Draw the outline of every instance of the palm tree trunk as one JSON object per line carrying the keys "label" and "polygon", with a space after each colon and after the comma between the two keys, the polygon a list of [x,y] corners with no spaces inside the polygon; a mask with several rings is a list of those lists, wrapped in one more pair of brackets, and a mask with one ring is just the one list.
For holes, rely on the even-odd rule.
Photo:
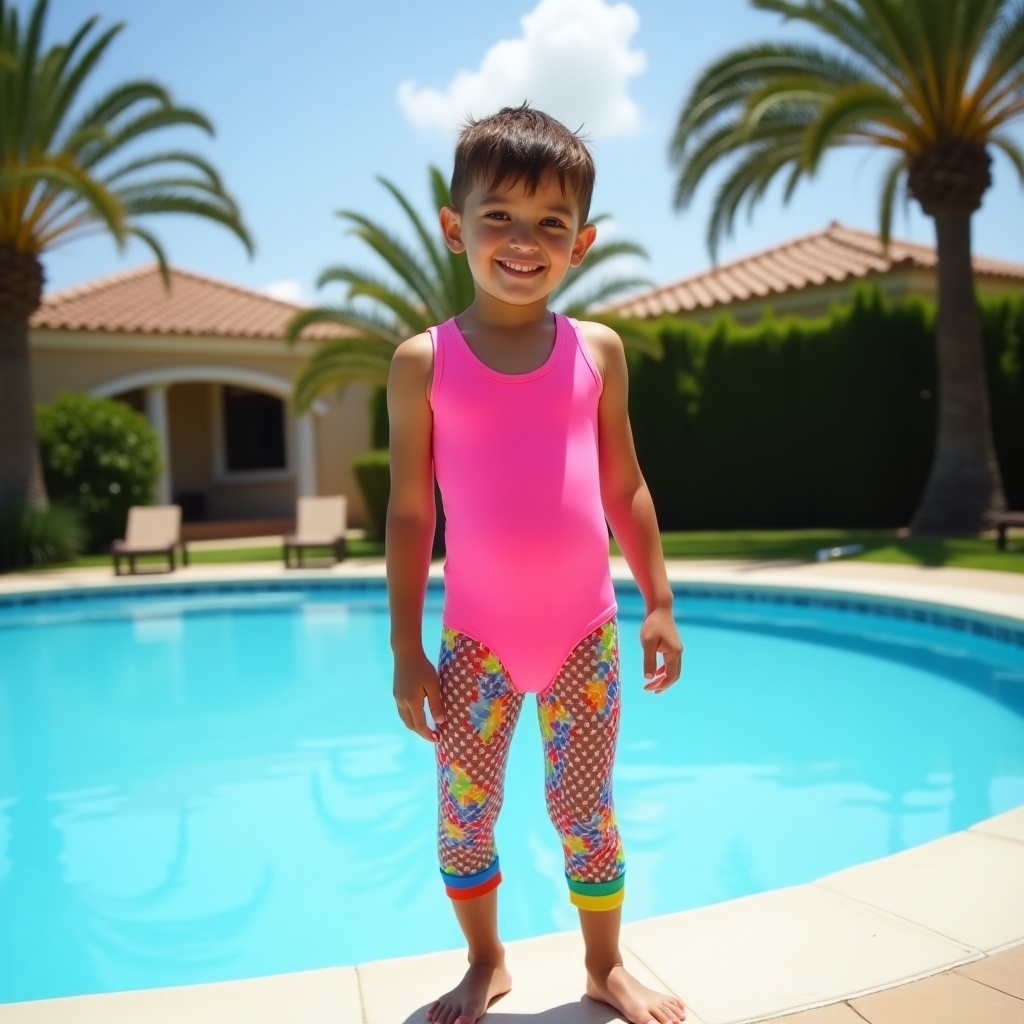
{"label": "palm tree trunk", "polygon": [[10,500],[25,502],[37,509],[45,509],[48,504],[35,431],[29,349],[29,318],[41,300],[43,276],[41,264],[35,256],[18,252],[8,247],[0,246],[0,505]]}
{"label": "palm tree trunk", "polygon": [[937,331],[938,417],[936,445],[928,481],[910,527],[911,536],[971,536],[992,525],[993,517],[1007,506],[992,433],[980,313],[975,297],[971,256],[971,211],[961,208],[936,211],[935,216],[938,259],[938,326]]}

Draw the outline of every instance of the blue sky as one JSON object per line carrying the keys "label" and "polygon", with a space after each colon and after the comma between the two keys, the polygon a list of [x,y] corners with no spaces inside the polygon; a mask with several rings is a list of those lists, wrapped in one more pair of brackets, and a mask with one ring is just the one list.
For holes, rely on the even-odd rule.
{"label": "blue sky", "polygon": [[[674,176],[666,151],[682,101],[699,71],[724,51],[754,41],[796,39],[797,29],[741,0],[629,0],[368,0],[291,0],[285,5],[262,0],[52,0],[47,25],[48,40],[64,39],[88,17],[99,14],[101,27],[126,22],[93,78],[86,99],[119,82],[140,77],[158,80],[182,104],[201,109],[217,127],[214,140],[190,129],[173,140],[211,158],[240,205],[258,249],[251,259],[231,234],[211,224],[172,216],[151,220],[174,265],[301,301],[338,301],[339,285],[316,291],[315,279],[328,265],[376,266],[362,244],[347,235],[336,210],[354,209],[400,230],[404,217],[375,177],[385,175],[428,213],[427,166],[435,163],[448,175],[455,124],[468,113],[479,116],[526,98],[574,126],[584,121],[599,170],[593,210],[612,215],[606,232],[642,243],[651,260],[620,268],[665,283],[709,266],[704,234],[715,180],[709,179],[685,213],[672,208]],[[829,156],[815,182],[802,185],[787,207],[772,190],[719,250],[723,262],[825,227],[831,219],[873,231],[877,226],[878,189],[886,157],[853,150]],[[974,221],[974,252],[1024,262],[1024,192],[1007,159],[995,154],[992,188]],[[121,254],[107,238],[89,238],[53,251],[43,259],[50,291],[149,261],[148,250],[133,245]],[[895,236],[932,243],[931,223],[913,205],[894,225]],[[1024,120],[1010,133],[1024,146]]]}

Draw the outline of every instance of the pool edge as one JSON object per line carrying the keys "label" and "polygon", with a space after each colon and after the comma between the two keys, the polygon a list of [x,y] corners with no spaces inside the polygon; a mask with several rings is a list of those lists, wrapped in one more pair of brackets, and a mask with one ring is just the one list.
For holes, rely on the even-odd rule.
{"label": "pool edge", "polygon": [[[784,1016],[909,984],[1000,953],[1024,941],[1024,880],[1024,838],[1024,805],[931,842],[801,885],[624,925],[624,948],[647,973],[691,1002],[688,1024],[742,1024]],[[94,1021],[161,1024],[216,1018],[219,1024],[276,1020],[274,1006],[287,1007],[287,1019],[298,1024],[336,1022],[373,1024],[421,1019],[426,998],[464,963],[463,952],[451,951],[345,967],[221,983],[0,1004],[1,1024],[90,1024]],[[849,593],[949,607],[1024,622],[1024,579],[1000,580],[989,589],[981,571],[889,567],[875,575],[865,562],[856,575],[838,566],[765,566],[760,563],[717,563],[669,562],[672,583],[723,583]],[[907,863],[909,855],[932,867],[932,875],[946,882],[916,898],[938,906],[961,900],[981,931],[950,936],[884,902],[872,904],[835,889],[835,876],[848,873],[877,874],[883,894]],[[500,1012],[535,1013],[568,1000],[558,1024],[582,1024],[588,1017],[575,970],[556,984],[551,976],[549,948],[572,947],[575,932],[508,943],[516,958],[533,962],[544,977],[519,969],[520,987],[499,1004]],[[907,969],[892,961],[884,978],[870,963],[847,983],[824,974],[818,960],[830,933],[802,930],[812,921],[840,921],[849,928],[851,947],[861,941],[864,922],[906,953]],[[286,573],[274,565],[194,567],[179,573],[187,582],[274,579],[380,579],[382,561]],[[121,586],[127,582],[98,570],[42,580],[0,577],[0,593]],[[736,935],[771,936],[774,956],[792,968],[785,985],[778,972],[765,976],[765,944],[756,957],[736,955]],[[996,877],[981,872],[947,841],[971,835],[970,845],[994,862],[1014,864],[1014,873]],[[685,937],[696,933],[699,948],[666,965],[658,953],[665,927]],[[720,972],[695,984],[702,956],[724,964]],[[723,921],[728,945],[718,950],[709,939],[712,918]],[[611,560],[617,581],[630,576],[622,559]],[[986,934],[1001,940],[987,949],[975,940]],[[747,992],[747,1013],[732,993]],[[137,582],[175,582],[153,576]],[[864,937],[867,960],[876,954]]]}

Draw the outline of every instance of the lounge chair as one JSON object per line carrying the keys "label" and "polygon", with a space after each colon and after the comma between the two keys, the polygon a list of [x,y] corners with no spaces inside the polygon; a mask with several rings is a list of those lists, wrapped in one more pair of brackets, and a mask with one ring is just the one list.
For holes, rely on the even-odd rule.
{"label": "lounge chair", "polygon": [[1024,511],[1008,511],[998,515],[995,520],[995,525],[997,529],[997,548],[1004,551],[1008,549],[1007,538],[1007,531],[1009,527],[1024,527]]}
{"label": "lounge chair", "polygon": [[181,508],[177,505],[158,506],[133,506],[129,508],[125,540],[114,540],[111,550],[113,556],[115,575],[121,575],[121,559],[128,559],[129,574],[137,573],[136,558],[145,555],[164,555],[168,560],[167,573],[176,570],[176,549],[181,546],[183,565],[189,565],[187,546],[180,536]]}
{"label": "lounge chair", "polygon": [[344,495],[298,498],[296,532],[283,538],[285,568],[302,568],[302,551],[309,548],[327,548],[332,549],[335,563],[344,559],[347,553],[346,536],[346,514],[347,503]]}

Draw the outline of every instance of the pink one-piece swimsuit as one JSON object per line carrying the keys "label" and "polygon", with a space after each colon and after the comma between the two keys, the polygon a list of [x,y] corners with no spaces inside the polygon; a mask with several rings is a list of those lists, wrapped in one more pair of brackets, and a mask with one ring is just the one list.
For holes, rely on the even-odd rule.
{"label": "pink one-piece swimsuit", "polygon": [[430,330],[435,355],[430,400],[433,413],[433,461],[446,515],[446,540],[444,625],[483,643],[500,660],[514,687],[522,692],[540,692],[553,683],[572,650],[595,629],[615,616],[616,602],[609,569],[608,532],[601,499],[598,448],[598,404],[603,382],[576,321],[555,314],[555,341],[549,357],[537,370],[519,375],[502,374],[488,367],[474,354],[453,319]]}

